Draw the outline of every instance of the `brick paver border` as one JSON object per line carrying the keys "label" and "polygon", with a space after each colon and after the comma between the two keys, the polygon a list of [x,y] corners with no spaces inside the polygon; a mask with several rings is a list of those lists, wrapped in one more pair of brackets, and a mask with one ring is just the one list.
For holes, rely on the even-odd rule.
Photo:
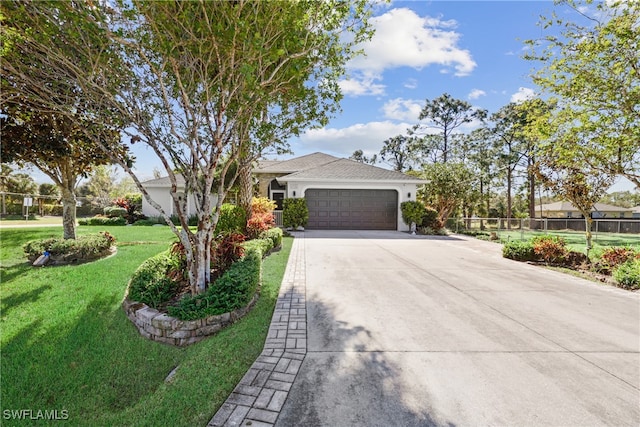
{"label": "brick paver border", "polygon": [[208,427],[225,427],[240,426],[263,427],[274,425],[284,404],[307,351],[306,292],[304,233],[296,233],[291,252],[280,289],[278,298],[265,344],[262,352],[225,402],[210,421]]}

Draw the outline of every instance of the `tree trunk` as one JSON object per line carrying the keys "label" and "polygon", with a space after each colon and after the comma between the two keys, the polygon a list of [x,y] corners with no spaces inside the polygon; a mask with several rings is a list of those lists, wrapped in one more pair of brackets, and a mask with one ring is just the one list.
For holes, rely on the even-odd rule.
{"label": "tree trunk", "polygon": [[590,215],[589,211],[586,215],[583,213],[585,220],[585,225],[586,247],[586,255],[589,256],[589,253],[592,247],[592,224],[593,220]]}
{"label": "tree trunk", "polygon": [[511,228],[512,204],[512,197],[511,193],[512,189],[512,181],[511,170],[509,170],[507,176],[507,210],[506,214],[507,218],[507,229],[510,230]]}
{"label": "tree trunk", "polygon": [[63,211],[63,239],[76,239],[75,225],[76,219],[76,199],[75,192],[71,189],[61,187]]}
{"label": "tree trunk", "polygon": [[251,205],[253,197],[252,163],[250,159],[239,159],[239,186],[238,205],[242,207],[245,211],[248,219],[251,215]]}
{"label": "tree trunk", "polygon": [[530,157],[529,160],[528,171],[529,189],[529,218],[531,219],[535,218],[535,189],[536,191],[535,175],[533,172],[533,163],[534,159]]}

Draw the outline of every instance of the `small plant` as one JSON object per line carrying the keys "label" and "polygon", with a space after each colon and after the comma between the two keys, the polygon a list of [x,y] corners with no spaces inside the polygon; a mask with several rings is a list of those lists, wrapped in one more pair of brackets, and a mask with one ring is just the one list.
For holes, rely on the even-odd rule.
{"label": "small plant", "polygon": [[618,285],[623,288],[628,289],[640,289],[640,258],[633,258],[617,266],[613,271],[612,275]]}
{"label": "small plant", "polygon": [[604,274],[611,274],[616,267],[625,263],[628,261],[640,256],[640,252],[635,252],[637,251],[630,247],[613,247],[602,250],[593,266],[593,269],[598,272]]}
{"label": "small plant", "polygon": [[503,257],[514,260],[519,261],[532,261],[536,259],[536,256],[532,242],[528,241],[511,241],[506,243],[505,243],[502,249]]}
{"label": "small plant", "polygon": [[543,235],[532,238],[531,241],[536,258],[546,263],[556,264],[557,263],[562,263],[567,255],[566,243],[561,237],[548,235]]}
{"label": "small plant", "polygon": [[143,219],[144,217],[141,212],[142,206],[142,194],[138,193],[130,193],[122,197],[116,199],[112,202],[119,208],[124,209],[125,213],[121,216],[125,217],[130,224],[134,223],[139,219]]}
{"label": "small plant", "polygon": [[283,200],[283,223],[284,227],[289,227],[294,228],[306,226],[309,218],[309,212],[305,198],[288,198]]}
{"label": "small plant", "polygon": [[216,234],[233,233],[242,233],[244,230],[247,222],[246,213],[244,209],[240,206],[226,203],[221,206],[220,215],[216,227]]}
{"label": "small plant", "polygon": [[211,272],[214,277],[219,277],[224,272],[228,270],[231,265],[242,257],[244,253],[244,249],[242,244],[245,240],[245,236],[243,234],[231,232],[221,235],[212,243],[211,258]]}
{"label": "small plant", "polygon": [[402,218],[404,223],[410,226],[413,222],[417,225],[421,225],[426,214],[426,208],[423,203],[416,201],[407,201],[401,203],[400,207],[401,207]]}
{"label": "small plant", "polygon": [[252,201],[252,212],[250,217],[247,222],[247,236],[251,239],[257,238],[264,232],[274,227],[275,227],[275,220],[273,212],[276,206],[275,202],[265,197],[257,198],[254,197]]}

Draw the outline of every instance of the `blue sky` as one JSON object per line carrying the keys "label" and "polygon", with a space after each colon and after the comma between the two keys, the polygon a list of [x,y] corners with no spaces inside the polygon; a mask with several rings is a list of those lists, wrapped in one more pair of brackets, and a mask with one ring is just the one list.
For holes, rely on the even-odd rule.
{"label": "blue sky", "polygon": [[[342,111],[325,128],[310,130],[289,142],[295,156],[321,151],[340,157],[348,157],[359,148],[369,155],[379,152],[385,140],[402,133],[418,121],[418,114],[427,99],[433,99],[445,93],[466,101],[491,113],[512,101],[521,100],[536,93],[537,89],[529,77],[536,64],[522,59],[525,47],[524,40],[540,38],[546,33],[537,25],[541,15],[548,16],[554,11],[562,16],[569,12],[567,6],[557,6],[550,0],[522,1],[443,0],[439,1],[395,1],[377,7],[372,23],[376,31],[373,39],[362,47],[367,54],[352,61],[348,66],[349,76],[341,81],[344,98],[341,103]],[[137,145],[135,149],[137,174],[143,180],[151,178],[153,169],[160,165],[150,150]],[[634,186],[623,183],[615,186],[612,190],[631,190]]]}

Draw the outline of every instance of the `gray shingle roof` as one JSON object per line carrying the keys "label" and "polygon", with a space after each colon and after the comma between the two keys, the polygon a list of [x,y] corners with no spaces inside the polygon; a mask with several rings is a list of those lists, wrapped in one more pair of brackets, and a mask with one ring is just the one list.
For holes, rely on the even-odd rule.
{"label": "gray shingle roof", "polygon": [[[571,202],[565,201],[560,201],[547,204],[537,205],[535,209],[538,211],[542,210],[544,211],[579,212],[578,208],[574,206]],[[595,203],[591,211],[618,211],[623,212],[632,210],[633,209],[599,203]]]}
{"label": "gray shingle roof", "polygon": [[312,168],[287,175],[277,179],[284,182],[295,181],[317,180],[332,181],[346,181],[350,180],[361,181],[402,181],[408,183],[424,183],[425,181],[415,177],[399,172],[385,169],[347,159],[338,159],[314,168]]}
{"label": "gray shingle roof", "polygon": [[339,158],[323,153],[318,152],[302,156],[287,160],[278,162],[270,161],[265,161],[259,162],[258,167],[254,169],[254,173],[290,173],[302,171],[322,165],[336,160]]}

